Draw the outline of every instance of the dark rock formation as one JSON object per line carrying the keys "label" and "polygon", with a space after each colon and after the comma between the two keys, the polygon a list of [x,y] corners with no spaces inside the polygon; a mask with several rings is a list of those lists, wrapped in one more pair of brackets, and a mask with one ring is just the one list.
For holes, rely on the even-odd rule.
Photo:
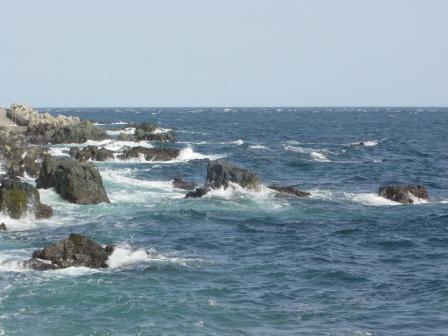
{"label": "dark rock formation", "polygon": [[260,182],[257,175],[245,169],[233,165],[223,160],[217,160],[215,161],[209,161],[207,169],[207,175],[205,183],[203,187],[190,192],[186,196],[186,198],[196,198],[204,196],[210,189],[224,188],[228,188],[231,183],[237,184],[244,188],[251,190],[258,190],[260,187]]}
{"label": "dark rock formation", "polygon": [[47,270],[60,269],[70,267],[104,268],[108,266],[107,261],[108,257],[113,253],[114,247],[113,245],[108,245],[105,247],[97,243],[82,235],[72,233],[69,237],[46,247],[44,249],[35,251],[32,256],[32,259],[24,262],[24,266],[37,270]]}
{"label": "dark rock formation", "polygon": [[1,223],[0,226],[0,231],[6,231],[7,229],[5,223]]}
{"label": "dark rock formation", "polygon": [[193,190],[195,189],[197,185],[195,182],[185,181],[181,178],[179,177],[175,177],[172,183],[175,188],[186,190]]}
{"label": "dark rock formation", "polygon": [[35,213],[36,218],[48,218],[52,216],[52,209],[47,205],[42,204],[40,201],[40,196],[38,191],[34,186],[17,180],[7,178],[0,180],[0,209],[12,218],[18,219],[24,216],[29,212]]}
{"label": "dark rock formation", "polygon": [[417,197],[418,198],[428,200],[428,193],[426,187],[420,185],[416,186],[409,185],[407,186],[385,186],[379,188],[379,195],[387,199],[404,204],[413,204],[414,202],[413,198]]}
{"label": "dark rock formation", "polygon": [[50,124],[41,124],[33,126],[28,126],[27,131],[27,135],[31,143],[42,144],[50,143],[54,144],[71,143],[83,143],[89,140],[103,140],[109,137],[104,129],[95,126],[89,121],[83,121],[81,122],[61,127],[57,127]]}
{"label": "dark rock formation", "polygon": [[306,192],[299,190],[292,186],[281,186],[274,184],[272,186],[271,184],[268,188],[276,191],[282,194],[288,194],[293,195],[299,197],[307,197],[311,195],[309,192]]}
{"label": "dark rock formation", "polygon": [[122,132],[122,133],[119,134],[117,138],[118,141],[135,141],[135,136],[132,134],[130,134]]}
{"label": "dark rock formation", "polygon": [[69,152],[70,156],[77,160],[82,161],[86,161],[90,160],[97,161],[105,161],[110,160],[114,158],[114,152],[110,150],[104,148],[100,148],[95,146],[88,146],[83,148],[79,148],[77,147],[71,148]]}
{"label": "dark rock formation", "polygon": [[260,188],[260,183],[259,179],[257,175],[247,170],[233,165],[223,160],[218,160],[214,161],[209,161],[205,186],[211,188],[218,188],[222,187],[227,188],[231,182],[232,183],[237,184],[244,188],[252,190],[256,190]]}
{"label": "dark rock formation", "polygon": [[146,133],[142,136],[137,136],[137,140],[157,141],[160,142],[175,142],[176,140],[174,133],[170,132],[166,132],[164,133]]}
{"label": "dark rock formation", "polygon": [[137,147],[126,148],[121,155],[118,156],[119,159],[124,160],[133,159],[143,157],[147,161],[168,161],[176,158],[179,154],[179,150],[172,148],[148,148],[139,146]]}
{"label": "dark rock formation", "polygon": [[103,185],[102,179],[97,169],[92,163],[86,162],[79,162],[72,159],[63,158],[58,159],[48,156],[44,160],[40,174],[36,181],[37,187],[47,189],[52,188],[64,198],[70,202],[80,204],[95,204],[103,202],[110,203]]}
{"label": "dark rock formation", "polygon": [[208,188],[197,188],[193,191],[191,191],[186,194],[185,198],[199,198],[205,195],[206,195],[209,190]]}

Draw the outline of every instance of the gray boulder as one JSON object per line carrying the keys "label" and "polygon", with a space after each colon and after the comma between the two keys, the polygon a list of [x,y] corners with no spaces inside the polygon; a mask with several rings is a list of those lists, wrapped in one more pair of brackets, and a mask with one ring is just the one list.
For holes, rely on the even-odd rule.
{"label": "gray boulder", "polygon": [[299,197],[307,197],[311,195],[309,192],[306,192],[299,190],[292,186],[282,186],[274,184],[273,184],[269,186],[268,187],[268,188],[276,191],[280,193],[280,194],[284,194],[291,195]]}
{"label": "gray boulder", "polygon": [[37,270],[48,270],[61,269],[69,267],[78,267],[101,268],[107,267],[107,258],[113,253],[114,247],[113,245],[108,245],[105,247],[97,243],[82,235],[72,233],[69,237],[48,246],[41,250],[38,250],[34,252],[31,259],[24,262],[24,266],[30,268]]}
{"label": "gray boulder", "polygon": [[123,153],[117,157],[122,160],[134,159],[142,157],[147,161],[168,161],[176,158],[179,154],[179,150],[174,148],[148,148],[140,146],[129,148],[124,149]]}
{"label": "gray boulder", "polygon": [[4,212],[12,218],[15,219],[19,219],[25,216],[29,212],[34,214],[36,218],[48,218],[52,216],[53,212],[51,207],[40,202],[40,196],[38,191],[33,185],[9,178],[5,178],[0,181],[0,210]]}
{"label": "gray boulder", "polygon": [[36,182],[37,188],[54,188],[57,193],[70,202],[80,204],[96,204],[104,202],[110,203],[108,197],[104,188],[102,179],[96,167],[91,162],[79,162],[72,159],[64,158],[55,158],[48,156],[44,160],[40,174]]}
{"label": "gray boulder", "polygon": [[390,200],[404,204],[414,204],[414,198],[417,198],[427,200],[429,199],[428,193],[426,187],[418,185],[417,186],[410,185],[406,186],[388,186],[380,187],[378,192],[379,196],[383,197]]}
{"label": "gray boulder", "polygon": [[214,161],[209,161],[207,169],[207,177],[204,186],[188,193],[187,192],[186,198],[198,198],[204,196],[210,189],[225,188],[225,189],[229,187],[231,183],[240,185],[242,187],[251,190],[260,190],[260,182],[258,177],[256,174],[244,169],[231,164],[223,160],[216,160]]}
{"label": "gray boulder", "polygon": [[5,223],[1,223],[0,226],[0,231],[6,231],[7,229]]}
{"label": "gray boulder", "polygon": [[98,147],[94,146],[88,146],[83,148],[74,147],[70,149],[69,154],[70,156],[79,161],[86,161],[90,160],[97,161],[105,161],[110,160],[114,158],[113,151]]}
{"label": "gray boulder", "polygon": [[105,130],[95,126],[89,121],[84,121],[77,123],[68,125],[61,127],[50,124],[40,124],[33,126],[28,126],[27,131],[27,135],[31,143],[42,144],[50,143],[54,144],[71,143],[83,143],[89,140],[103,140],[109,138]]}
{"label": "gray boulder", "polygon": [[209,161],[207,171],[207,175],[206,179],[205,186],[211,188],[219,188],[223,187],[226,188],[232,183],[237,184],[244,188],[251,190],[258,190],[260,187],[260,182],[258,177],[256,174],[244,169],[231,164],[223,160],[217,160],[213,161]]}

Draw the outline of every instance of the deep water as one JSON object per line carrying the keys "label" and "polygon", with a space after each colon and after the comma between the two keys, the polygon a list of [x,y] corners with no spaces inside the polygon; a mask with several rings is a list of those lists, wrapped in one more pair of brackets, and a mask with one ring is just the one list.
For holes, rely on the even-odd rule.
{"label": "deep water", "polygon": [[[103,108],[99,109],[52,109],[50,113],[61,113],[90,119],[109,129],[120,127],[119,122],[155,121],[163,128],[175,129],[181,156],[173,162],[97,162],[112,203],[108,205],[79,206],[67,203],[51,191],[41,191],[43,200],[55,208],[53,219],[37,221],[31,218],[15,222],[1,216],[11,230],[0,233],[0,335],[407,335],[448,335],[448,108],[250,108],[219,109],[195,108]],[[107,270],[70,269],[59,271],[39,272],[21,269],[17,262],[30,256],[32,251],[67,236],[71,232],[82,233],[101,243],[113,243],[120,246]],[[216,190],[202,199],[183,199],[184,192],[173,188],[170,181],[177,176],[200,183],[204,181],[208,159],[223,157],[256,172],[265,183],[291,184],[312,193],[311,198],[279,198],[271,191]],[[408,206],[399,205],[376,196],[378,187],[387,184],[421,184],[428,186],[430,202]],[[52,153],[63,153],[67,146],[55,146]],[[365,146],[353,146],[358,142],[364,142]]]}

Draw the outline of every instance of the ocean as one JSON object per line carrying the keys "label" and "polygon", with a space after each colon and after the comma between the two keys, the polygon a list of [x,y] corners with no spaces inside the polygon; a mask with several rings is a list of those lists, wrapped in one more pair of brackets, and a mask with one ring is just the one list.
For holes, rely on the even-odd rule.
{"label": "ocean", "polygon": [[[182,150],[178,158],[168,162],[96,162],[112,204],[82,205],[69,204],[51,190],[41,190],[42,201],[54,207],[55,216],[47,220],[35,220],[31,217],[15,221],[0,215],[0,222],[5,222],[9,230],[0,234],[0,335],[357,335],[448,335],[448,108],[61,108],[42,110],[90,119],[116,136],[118,128],[129,122],[154,121],[160,126],[160,133],[173,128],[178,140],[173,146]],[[98,270],[79,268],[41,272],[22,269],[18,262],[30,257],[32,251],[64,238],[71,232],[84,234],[101,244],[112,243],[118,247],[109,261],[109,268]],[[257,173],[265,184],[293,185],[312,194],[309,198],[280,198],[266,187],[257,192],[240,189],[214,190],[201,199],[184,199],[185,192],[172,187],[171,180],[178,176],[201,183],[205,180],[207,159],[223,158]],[[400,205],[377,196],[378,187],[388,184],[422,184],[428,188],[430,200],[413,205]],[[91,143],[117,149],[124,144],[111,140]],[[64,155],[70,145],[51,146],[52,154]]]}

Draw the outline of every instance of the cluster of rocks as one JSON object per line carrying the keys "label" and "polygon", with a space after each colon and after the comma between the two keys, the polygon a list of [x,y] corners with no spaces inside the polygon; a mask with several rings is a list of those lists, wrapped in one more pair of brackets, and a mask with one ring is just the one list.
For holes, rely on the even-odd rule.
{"label": "cluster of rocks", "polygon": [[174,133],[170,131],[166,132],[156,132],[157,127],[154,123],[150,123],[146,122],[141,124],[131,124],[126,127],[130,128],[134,128],[134,133],[130,134],[125,132],[122,132],[118,135],[117,140],[124,141],[140,141],[144,140],[148,141],[169,142],[175,142],[176,138]]}
{"label": "cluster of rocks", "polygon": [[[204,185],[191,191],[186,194],[186,198],[198,198],[207,194],[210,190],[222,188],[226,189],[230,187],[234,184],[246,189],[256,191],[261,190],[261,183],[259,178],[256,174],[245,169],[232,164],[223,160],[216,160],[208,162],[207,173]],[[272,185],[267,187],[278,192],[280,196],[292,195],[298,197],[306,197],[310,195],[309,193],[301,191],[292,186],[284,186]],[[193,183],[189,183],[179,179],[175,179],[172,184],[176,187],[183,187],[182,189],[194,189],[185,187],[193,187]]]}
{"label": "cluster of rocks", "polygon": [[28,126],[51,125],[55,127],[64,127],[70,125],[76,124],[80,122],[80,118],[61,115],[57,116],[53,116],[48,113],[40,113],[36,111],[31,107],[24,104],[16,103],[11,105],[7,112],[7,117],[18,124],[20,126]]}
{"label": "cluster of rocks", "polygon": [[423,200],[428,200],[429,196],[426,187],[420,185],[414,186],[413,185],[403,186],[398,185],[396,186],[388,186],[380,187],[379,190],[378,195],[385,198],[399,203],[406,204],[413,204],[416,199]]}
{"label": "cluster of rocks", "polygon": [[108,266],[107,261],[109,257],[113,252],[115,247],[112,245],[103,246],[82,235],[71,233],[68,238],[64,239],[39,250],[33,252],[32,258],[23,262],[23,266],[36,270],[54,270],[72,267],[104,268]]}

